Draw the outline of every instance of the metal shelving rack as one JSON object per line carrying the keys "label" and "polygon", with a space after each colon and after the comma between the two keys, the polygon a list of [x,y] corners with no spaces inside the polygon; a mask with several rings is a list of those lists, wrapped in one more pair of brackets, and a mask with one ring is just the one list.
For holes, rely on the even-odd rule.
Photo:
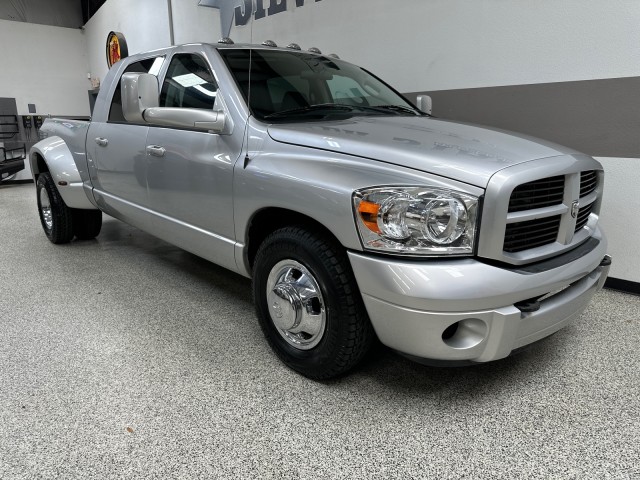
{"label": "metal shelving rack", "polygon": [[[18,172],[25,168],[26,150],[25,146],[13,148],[7,148],[0,146],[0,181],[10,179]],[[0,117],[0,141],[9,140],[17,136],[20,132],[17,115],[10,115],[2,114]]]}
{"label": "metal shelving rack", "polygon": [[6,140],[14,138],[19,133],[18,116],[16,115],[0,115],[0,140]]}

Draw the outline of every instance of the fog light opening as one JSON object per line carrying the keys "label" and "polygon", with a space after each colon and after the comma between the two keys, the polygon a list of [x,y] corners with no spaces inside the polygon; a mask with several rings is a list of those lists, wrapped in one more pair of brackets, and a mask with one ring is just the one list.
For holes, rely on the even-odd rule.
{"label": "fog light opening", "polygon": [[474,318],[465,319],[448,326],[442,333],[442,339],[444,343],[450,347],[458,349],[467,349],[472,348],[480,344],[486,337],[488,333],[488,326],[484,321]]}
{"label": "fog light opening", "polygon": [[460,321],[455,323],[446,328],[442,334],[442,339],[445,341],[450,339],[454,336],[458,329]]}

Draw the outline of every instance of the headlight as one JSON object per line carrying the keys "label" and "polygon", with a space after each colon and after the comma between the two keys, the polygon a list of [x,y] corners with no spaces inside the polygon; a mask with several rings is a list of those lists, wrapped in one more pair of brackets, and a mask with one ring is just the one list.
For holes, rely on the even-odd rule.
{"label": "headlight", "polygon": [[438,188],[422,187],[381,187],[355,191],[353,198],[357,225],[365,249],[408,255],[471,255],[473,251],[476,228],[478,198],[465,193]]}

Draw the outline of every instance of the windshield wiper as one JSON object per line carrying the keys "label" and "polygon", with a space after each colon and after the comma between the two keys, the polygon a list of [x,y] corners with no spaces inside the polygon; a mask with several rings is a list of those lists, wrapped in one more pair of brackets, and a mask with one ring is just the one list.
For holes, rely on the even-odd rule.
{"label": "windshield wiper", "polygon": [[422,113],[410,107],[399,105],[381,105],[373,107],[368,107],[371,108],[379,109],[397,112],[409,113],[415,115],[421,115]]}
{"label": "windshield wiper", "polygon": [[391,112],[395,114],[407,113],[418,116],[423,113],[409,107],[400,105],[386,105],[374,106],[352,105],[333,103],[325,103],[323,104],[318,104],[292,109],[276,112],[265,116],[264,119],[273,118],[300,115],[326,110],[333,111],[351,112],[355,111],[374,112],[387,114]]}
{"label": "windshield wiper", "polygon": [[264,117],[265,119],[272,118],[281,117],[285,117],[291,115],[297,115],[320,111],[324,110],[339,111],[350,112],[354,110],[354,109],[359,107],[353,107],[348,105],[331,103],[326,103],[324,104],[318,104],[292,109],[276,112],[269,114]]}

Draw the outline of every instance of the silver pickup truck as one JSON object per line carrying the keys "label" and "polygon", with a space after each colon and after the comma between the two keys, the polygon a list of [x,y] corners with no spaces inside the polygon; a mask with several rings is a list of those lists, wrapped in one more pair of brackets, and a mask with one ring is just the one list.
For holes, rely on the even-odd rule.
{"label": "silver pickup truck", "polygon": [[410,358],[437,363],[466,364],[496,360],[552,334],[579,316],[605,281],[610,266],[606,239],[598,225],[603,183],[603,167],[593,158],[567,148],[515,133],[437,119],[419,109],[369,71],[320,52],[261,45],[192,44],[131,56],[113,66],[103,82],[90,123],[49,118],[41,130],[49,136],[31,148],[30,157],[42,227],[53,244],[97,237],[105,213],[240,274],[252,278],[257,317],[271,347],[285,364],[310,378],[326,379],[353,369],[377,340]]}

